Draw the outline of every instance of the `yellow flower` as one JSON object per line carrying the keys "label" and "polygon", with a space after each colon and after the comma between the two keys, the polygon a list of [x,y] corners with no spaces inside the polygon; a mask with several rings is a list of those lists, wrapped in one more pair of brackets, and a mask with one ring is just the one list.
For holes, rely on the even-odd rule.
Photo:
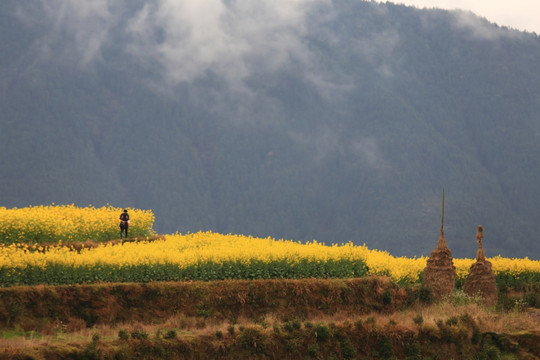
{"label": "yellow flower", "polygon": [[[292,264],[304,262],[314,262],[323,263],[331,261],[363,261],[368,266],[370,274],[390,276],[396,282],[414,283],[418,281],[427,261],[426,257],[413,258],[395,257],[385,251],[367,249],[365,245],[358,246],[351,243],[337,244],[329,246],[313,241],[304,244],[288,240],[228,234],[224,235],[208,231],[184,234],[176,233],[155,241],[147,240],[114,245],[110,244],[82,249],[79,253],[67,246],[50,246],[47,251],[30,251],[26,245],[16,244],[0,245],[0,269],[20,270],[30,266],[38,266],[43,269],[54,266],[62,266],[75,269],[80,268],[96,268],[110,264],[115,268],[128,268],[141,265],[170,264],[182,268],[207,263],[219,263],[232,262],[249,263],[253,261],[267,263],[282,261]],[[540,274],[540,261],[527,259],[510,259],[497,256],[490,259],[495,274],[508,273],[518,277],[522,274],[531,273]],[[458,278],[464,279],[474,259],[454,259]]]}

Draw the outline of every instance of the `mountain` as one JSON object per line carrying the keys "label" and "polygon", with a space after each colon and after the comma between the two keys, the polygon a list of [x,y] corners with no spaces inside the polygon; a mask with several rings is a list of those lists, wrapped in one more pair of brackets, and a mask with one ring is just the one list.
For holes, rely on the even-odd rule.
{"label": "mountain", "polygon": [[540,38],[535,34],[504,28],[468,12],[418,9],[395,4],[358,1],[245,2],[238,0],[212,0],[194,3],[169,0],[112,0],[72,2],[65,0],[0,1],[0,206],[17,207],[39,204],[111,205],[152,209],[156,216],[155,228],[159,233],[188,232],[203,230],[305,241],[364,244],[399,255],[427,255],[436,245],[440,229],[442,192],[445,188],[445,237],[455,257],[474,257],[476,225],[484,225],[486,255],[538,258],[540,225],[540,71]]}

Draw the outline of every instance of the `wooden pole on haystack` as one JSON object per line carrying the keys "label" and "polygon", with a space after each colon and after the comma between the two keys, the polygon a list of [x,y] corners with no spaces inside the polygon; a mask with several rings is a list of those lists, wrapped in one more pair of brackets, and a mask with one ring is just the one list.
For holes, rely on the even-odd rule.
{"label": "wooden pole on haystack", "polygon": [[445,192],[443,188],[442,206],[442,210],[441,225],[440,233],[442,237],[444,234],[443,228],[444,226],[444,208],[445,196]]}
{"label": "wooden pole on haystack", "polygon": [[444,213],[445,195],[445,191],[443,188],[442,205],[442,211],[441,222],[440,235],[438,243],[438,247],[440,248],[447,247],[446,242],[444,236]]}

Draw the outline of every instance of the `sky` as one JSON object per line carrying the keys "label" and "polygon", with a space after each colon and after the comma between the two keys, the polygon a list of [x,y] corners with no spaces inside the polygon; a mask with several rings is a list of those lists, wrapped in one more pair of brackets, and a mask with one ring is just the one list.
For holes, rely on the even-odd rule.
{"label": "sky", "polygon": [[456,9],[468,10],[501,26],[505,26],[523,31],[534,32],[540,35],[540,0],[397,0],[391,2],[414,6],[420,8],[439,8],[451,10]]}

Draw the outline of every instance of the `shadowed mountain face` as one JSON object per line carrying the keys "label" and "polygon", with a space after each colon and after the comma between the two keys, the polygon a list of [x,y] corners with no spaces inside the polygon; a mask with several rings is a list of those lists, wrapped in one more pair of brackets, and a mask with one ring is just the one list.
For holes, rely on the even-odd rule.
{"label": "shadowed mountain face", "polygon": [[359,1],[273,1],[211,0],[199,2],[106,0],[73,2],[66,0],[0,1],[0,206],[19,207],[35,204],[115,205],[152,209],[157,217],[155,228],[160,233],[206,230],[329,243],[351,242],[389,251],[395,255],[427,255],[436,245],[440,225],[442,188],[446,189],[445,238],[455,257],[475,257],[477,224],[485,226],[485,254],[538,258],[540,225],[540,71],[540,37],[503,28],[468,13],[428,10]]}

